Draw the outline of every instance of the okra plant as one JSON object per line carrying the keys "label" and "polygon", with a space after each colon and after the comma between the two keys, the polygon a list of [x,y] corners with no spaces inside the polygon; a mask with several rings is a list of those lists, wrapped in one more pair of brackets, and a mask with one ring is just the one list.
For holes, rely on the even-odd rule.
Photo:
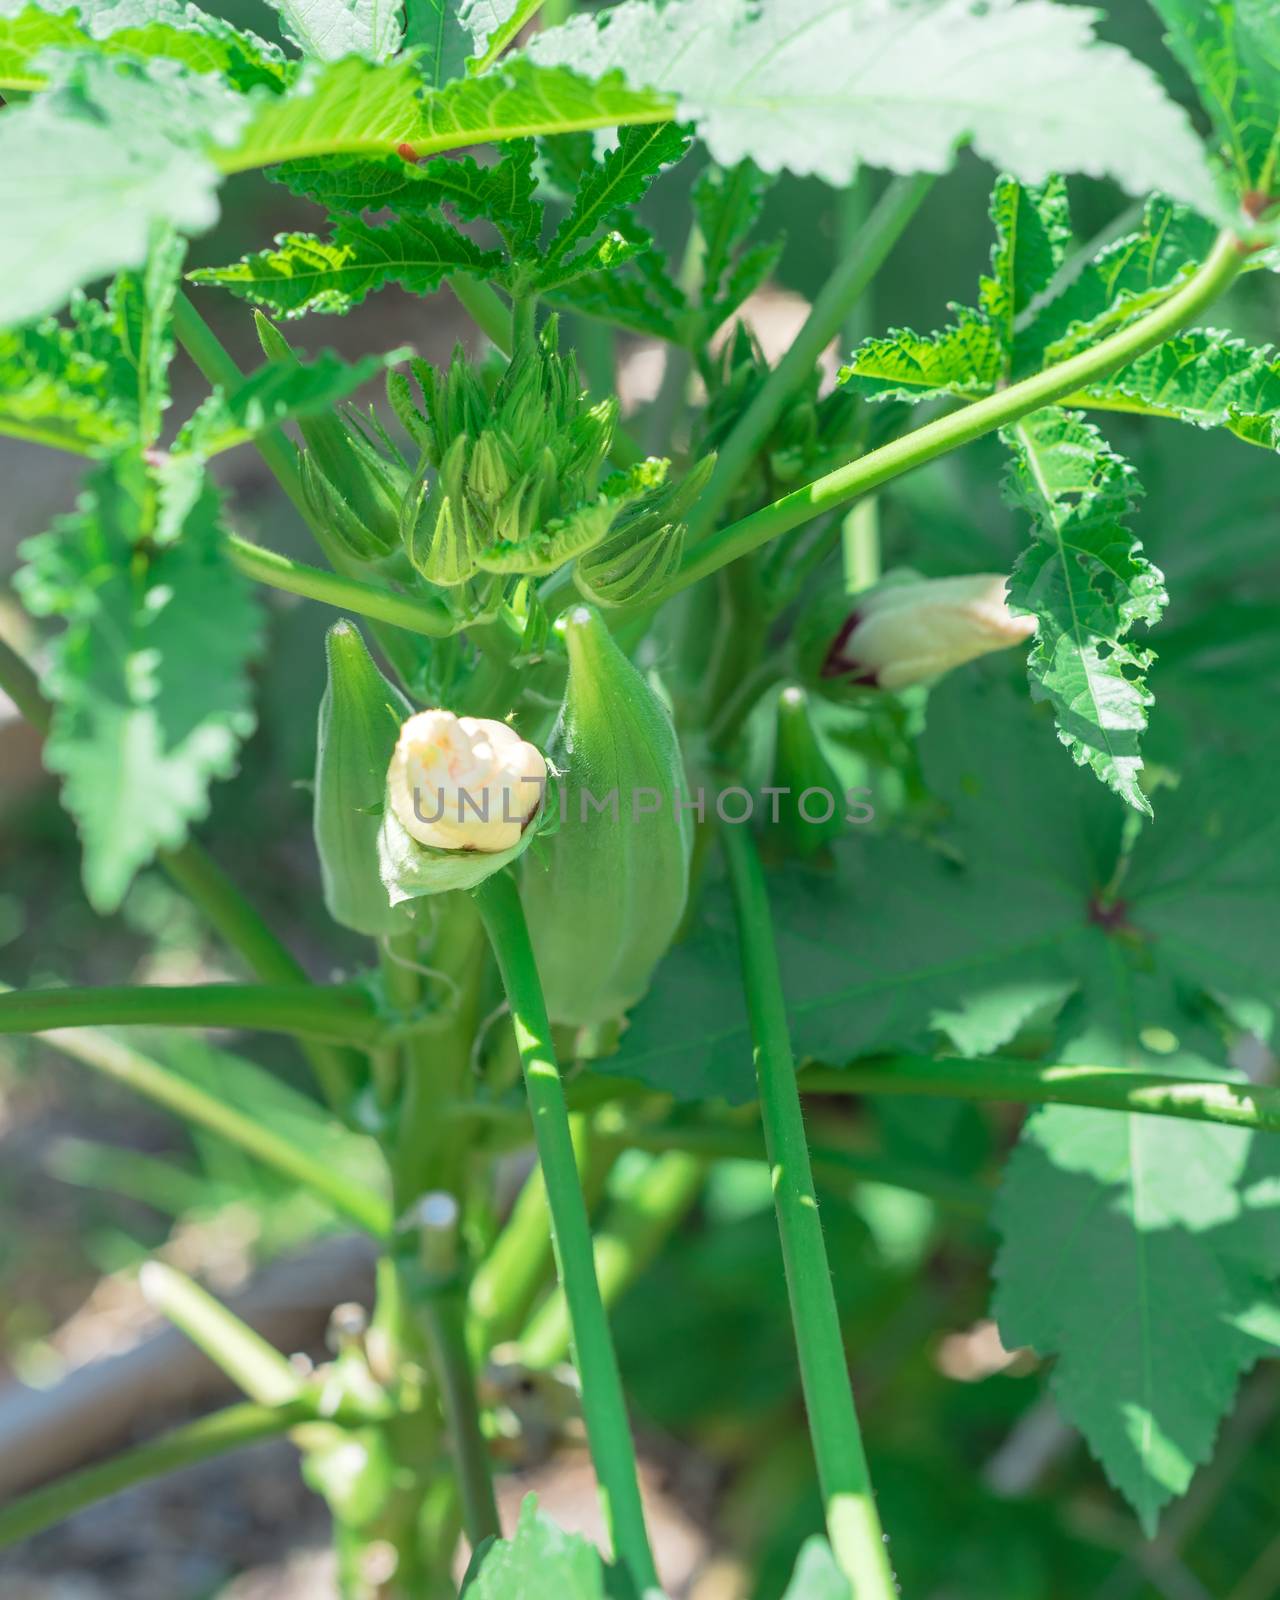
{"label": "okra plant", "polygon": [[[1106,15],[1053,0],[629,0],[592,9],[539,0],[268,0],[251,28],[175,0],[0,0],[0,431],[86,459],[81,497],[48,531],[25,530],[16,592],[41,629],[30,659],[0,648],[0,684],[36,729],[82,844],[84,894],[108,918],[153,865],[191,897],[243,977],[215,985],[5,990],[0,1032],[37,1033],[305,1189],[378,1244],[377,1298],[367,1325],[341,1318],[331,1362],[303,1370],[164,1263],[143,1273],[147,1295],[245,1390],[244,1401],[30,1492],[0,1511],[6,1544],[161,1470],[286,1432],[331,1511],[345,1596],[660,1596],[612,1307],[731,1163],[765,1163],[822,1522],[797,1561],[786,1600],[885,1600],[930,1568],[859,1430],[862,1318],[845,1291],[847,1231],[825,1236],[817,1189],[928,1197],[915,1271],[952,1229],[991,1259],[999,1339],[1042,1360],[1051,1393],[1147,1536],[1206,1461],[1244,1373],[1280,1342],[1280,1093],[1241,1074],[1241,1040],[1269,1036],[1280,994],[1273,596],[1224,548],[1163,577],[1164,533],[1191,481],[1144,512],[1136,457],[1181,428],[1234,434],[1232,463],[1280,447],[1280,362],[1238,333],[1274,315],[1280,126],[1280,16],[1261,0],[1152,0],[1169,50],[1149,64],[1107,39]],[[314,767],[315,910],[360,939],[363,970],[317,982],[195,837],[249,737],[282,592],[329,618]],[[324,1152],[166,1063],[150,1035],[111,1028],[273,1031],[297,1040],[328,1125]],[[532,1503],[501,1527],[493,1484],[521,1429],[517,1375],[583,1424],[605,1515],[602,1547],[562,1532]],[[884,263],[949,256],[930,211],[988,164],[990,263],[974,283],[957,247],[946,323],[921,333],[883,323]],[[796,251],[830,265],[782,352],[766,359],[757,310]],[[255,450],[285,495],[290,526],[249,537],[216,458]],[[956,1119],[1002,1151],[1001,1101],[1031,1107],[993,1195],[942,1161]],[[391,285],[404,309],[399,347],[340,359],[326,328]],[[287,229],[229,262],[210,229],[259,172]],[[455,301],[475,329],[444,363],[420,358],[414,337]],[[775,218],[805,178],[832,232],[788,241]],[[661,355],[657,392],[623,405],[616,376],[640,348]],[[242,371],[209,323],[251,331],[261,361]],[[531,1141],[537,1157],[514,1204],[498,1179]],[[172,401],[186,362],[206,385],[194,409]],[[974,1593],[959,1570],[919,1593]]]}

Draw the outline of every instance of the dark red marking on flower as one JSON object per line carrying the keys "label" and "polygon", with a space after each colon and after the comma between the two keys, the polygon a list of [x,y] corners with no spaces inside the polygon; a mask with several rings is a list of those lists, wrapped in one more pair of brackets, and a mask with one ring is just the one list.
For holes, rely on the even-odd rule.
{"label": "dark red marking on flower", "polygon": [[1128,904],[1124,899],[1105,900],[1096,892],[1090,899],[1087,913],[1088,921],[1110,935],[1121,932],[1128,928]]}
{"label": "dark red marking on flower", "polygon": [[403,142],[396,146],[396,152],[407,162],[416,163],[418,159],[417,153],[413,145],[407,142]]}
{"label": "dark red marking on flower", "polygon": [[[846,619],[825,655],[820,670],[820,677],[824,679],[849,677],[855,670],[856,664],[845,658],[843,651],[859,621],[859,614],[855,609]],[[852,681],[874,681],[874,675],[868,678],[865,674]]]}

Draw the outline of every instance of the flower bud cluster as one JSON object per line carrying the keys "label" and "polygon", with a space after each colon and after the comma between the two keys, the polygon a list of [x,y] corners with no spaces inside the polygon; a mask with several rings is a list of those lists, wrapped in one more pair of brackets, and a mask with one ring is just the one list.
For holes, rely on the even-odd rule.
{"label": "flower bud cluster", "polygon": [[460,348],[444,371],[416,361],[414,370],[424,405],[419,410],[406,377],[393,377],[388,390],[398,415],[422,453],[421,473],[402,502],[400,531],[411,562],[428,581],[444,585],[464,584],[479,572],[542,575],[603,538],[620,501],[632,493],[626,480],[601,484],[617,421],[617,399],[592,404],[582,388],[573,356],[560,357],[554,318],[536,341],[515,357],[492,392]]}

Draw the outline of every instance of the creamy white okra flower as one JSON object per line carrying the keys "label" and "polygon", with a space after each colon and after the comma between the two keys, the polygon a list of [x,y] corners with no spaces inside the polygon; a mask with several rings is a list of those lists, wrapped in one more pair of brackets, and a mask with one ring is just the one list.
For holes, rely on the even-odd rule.
{"label": "creamy white okra flower", "polygon": [[889,691],[932,679],[981,655],[1024,642],[1036,631],[1036,618],[1011,614],[1006,602],[1006,578],[1001,574],[984,574],[888,584],[856,600],[847,633],[832,646],[823,675],[851,675]]}
{"label": "creamy white okra flower", "polygon": [[418,842],[435,849],[497,853],[514,848],[541,803],[547,780],[547,764],[542,754],[505,723],[485,718],[459,717],[441,708],[415,713],[402,726],[388,773],[388,802],[402,826]]}

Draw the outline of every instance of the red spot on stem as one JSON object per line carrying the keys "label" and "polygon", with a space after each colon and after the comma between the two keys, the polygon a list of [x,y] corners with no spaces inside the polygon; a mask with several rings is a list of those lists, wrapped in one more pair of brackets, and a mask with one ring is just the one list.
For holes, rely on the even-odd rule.
{"label": "red spot on stem", "polygon": [[418,158],[417,153],[413,145],[407,142],[403,142],[396,146],[396,153],[400,155],[406,162],[416,163]]}

